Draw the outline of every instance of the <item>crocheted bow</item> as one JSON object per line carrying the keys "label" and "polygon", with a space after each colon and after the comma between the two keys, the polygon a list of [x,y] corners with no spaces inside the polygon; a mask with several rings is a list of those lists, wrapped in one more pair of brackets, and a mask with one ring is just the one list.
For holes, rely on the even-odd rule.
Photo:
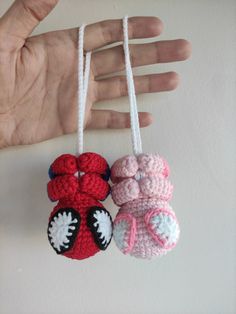
{"label": "crocheted bow", "polygon": [[114,201],[118,206],[128,202],[139,198],[148,197],[156,197],[162,200],[169,200],[172,195],[173,187],[167,178],[169,174],[169,168],[165,160],[161,158],[158,154],[141,154],[137,156],[129,155],[119,159],[113,165],[111,169],[111,177],[113,182],[117,182],[112,188],[112,196]]}
{"label": "crocheted bow", "polygon": [[53,201],[56,201],[62,198],[73,196],[77,192],[85,193],[98,200],[105,200],[111,190],[107,181],[109,179],[110,169],[105,159],[101,156],[95,153],[90,152],[86,152],[77,157],[70,154],[64,154],[58,157],[52,164],[49,169],[49,175],[52,180],[48,182],[47,189],[49,198]]}

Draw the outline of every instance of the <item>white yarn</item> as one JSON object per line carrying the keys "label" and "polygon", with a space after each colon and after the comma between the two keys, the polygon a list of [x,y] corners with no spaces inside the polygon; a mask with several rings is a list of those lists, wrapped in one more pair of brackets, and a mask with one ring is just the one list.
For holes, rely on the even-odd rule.
{"label": "white yarn", "polygon": [[123,19],[123,29],[124,43],[123,43],[125,59],[126,75],[128,90],[129,99],[130,105],[130,115],[131,133],[132,145],[133,151],[135,155],[138,155],[142,153],[142,146],[140,130],[138,114],[136,97],[133,77],[132,68],[130,60],[129,44],[128,27],[128,18],[126,15]]}
{"label": "white yarn", "polygon": [[107,246],[109,243],[111,239],[112,235],[112,224],[111,219],[109,214],[105,211],[96,210],[94,214],[93,215],[96,220],[93,225],[97,228],[98,235],[103,245]]}
{"label": "white yarn", "polygon": [[87,52],[85,58],[85,70],[84,67],[84,57],[83,53],[84,39],[84,32],[85,26],[84,24],[80,27],[79,31],[78,42],[78,104],[77,115],[78,113],[77,122],[77,130],[78,146],[77,151],[78,149],[78,155],[79,155],[84,152],[83,151],[83,138],[84,120],[86,104],[87,95],[89,78],[90,68],[91,56],[91,52]]}
{"label": "white yarn", "polygon": [[62,248],[69,248],[70,238],[73,234],[73,232],[76,228],[76,227],[72,225],[78,223],[78,220],[75,218],[73,219],[71,212],[65,213],[67,212],[63,212],[58,214],[51,220],[49,230],[48,228],[49,233],[50,241],[53,247],[59,251],[60,252]]}
{"label": "white yarn", "polygon": [[[79,28],[78,45],[78,109],[77,126],[78,148],[78,156],[83,152],[83,136],[84,120],[88,87],[90,68],[91,56],[91,52],[87,52],[85,58],[85,70],[84,67],[84,58],[83,54],[84,38],[84,32],[85,26],[84,24]],[[130,107],[130,116],[131,132],[132,146],[134,154],[138,155],[142,153],[142,146],[140,130],[136,98],[132,68],[130,60],[129,44],[128,27],[128,18],[126,15],[123,19],[123,27],[124,43],[123,43],[125,59],[126,74]]]}

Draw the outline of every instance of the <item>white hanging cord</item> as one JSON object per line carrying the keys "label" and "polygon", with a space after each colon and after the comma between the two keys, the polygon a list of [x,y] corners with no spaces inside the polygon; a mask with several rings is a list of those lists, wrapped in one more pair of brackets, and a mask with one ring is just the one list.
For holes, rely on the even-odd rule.
{"label": "white hanging cord", "polygon": [[78,155],[79,155],[84,152],[83,151],[83,138],[84,120],[86,104],[87,95],[89,79],[90,67],[91,56],[91,52],[87,52],[85,58],[85,70],[84,67],[84,57],[83,53],[84,41],[84,32],[85,26],[84,24],[79,28],[78,45],[78,97],[77,116],[78,114],[77,121],[77,135],[78,141],[77,146]]}
{"label": "white hanging cord", "polygon": [[133,152],[136,156],[142,153],[142,144],[140,130],[138,113],[136,96],[133,75],[132,68],[130,60],[129,44],[128,27],[128,18],[126,15],[123,19],[123,31],[124,41],[123,45],[124,49],[125,61],[126,75],[128,91],[130,106],[130,116],[131,132],[132,144]]}

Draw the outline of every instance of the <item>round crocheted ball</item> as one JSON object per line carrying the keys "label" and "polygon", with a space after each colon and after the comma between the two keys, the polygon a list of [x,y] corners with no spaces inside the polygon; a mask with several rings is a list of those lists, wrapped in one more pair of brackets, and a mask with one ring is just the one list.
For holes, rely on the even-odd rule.
{"label": "round crocheted ball", "polygon": [[82,193],[76,193],[73,197],[61,199],[54,208],[50,216],[48,226],[48,238],[51,245],[56,252],[57,253],[73,259],[77,259],[79,260],[87,258],[94,255],[101,250],[105,250],[110,243],[112,235],[112,219],[108,211],[96,200]]}
{"label": "round crocheted ball", "polygon": [[116,244],[121,251],[125,254],[129,254],[136,257],[149,259],[155,256],[160,256],[165,254],[175,246],[178,240],[180,231],[177,219],[170,205],[167,202],[149,198],[151,199],[137,199],[122,206],[117,215],[114,221],[113,232],[113,236]]}
{"label": "round crocheted ball", "polygon": [[98,154],[89,152],[82,154],[78,157],[70,154],[64,154],[58,157],[52,164],[49,169],[49,175],[51,179],[48,183],[47,188],[49,198],[53,201],[58,201],[49,218],[48,229],[48,238],[52,247],[57,253],[73,259],[84,259],[94,255],[101,250],[105,250],[108,246],[111,240],[112,234],[112,219],[109,213],[98,200],[105,200],[110,191],[110,187],[107,181],[109,179],[110,169],[105,159]]}
{"label": "round crocheted ball", "polygon": [[180,231],[177,219],[170,205],[166,202],[172,198],[173,187],[168,178],[170,172],[167,162],[157,154],[141,154],[138,156],[125,156],[114,163],[111,169],[111,177],[114,184],[112,187],[112,197],[115,203],[121,207],[114,221],[113,233],[115,242],[120,250],[125,254],[129,254],[137,257],[149,259],[154,256],[161,256],[174,248],[178,241]]}

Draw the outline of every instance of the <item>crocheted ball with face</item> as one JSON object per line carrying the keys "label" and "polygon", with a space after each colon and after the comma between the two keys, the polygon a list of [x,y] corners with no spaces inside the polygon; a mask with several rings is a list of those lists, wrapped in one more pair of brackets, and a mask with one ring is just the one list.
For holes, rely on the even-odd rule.
{"label": "crocheted ball with face", "polygon": [[112,187],[112,197],[114,201],[120,208],[118,213],[114,221],[113,232],[114,239],[119,249],[125,254],[129,254],[136,257],[149,258],[165,254],[176,245],[178,240],[180,231],[178,222],[174,212],[168,202],[171,198],[173,190],[173,185],[168,181],[169,169],[167,162],[157,154],[141,154],[137,156],[129,155],[116,161],[111,168],[111,178],[114,184]]}
{"label": "crocheted ball with face", "polygon": [[49,169],[49,175],[51,179],[48,183],[47,188],[49,198],[53,201],[58,201],[49,218],[48,229],[48,238],[51,245],[57,253],[73,259],[84,259],[94,255],[101,250],[105,250],[108,246],[111,240],[112,234],[112,219],[109,213],[99,201],[105,200],[109,193],[110,189],[108,182],[110,171],[109,167],[105,159],[96,153],[82,153],[79,157],[69,154],[64,154],[57,158],[52,164]]}

